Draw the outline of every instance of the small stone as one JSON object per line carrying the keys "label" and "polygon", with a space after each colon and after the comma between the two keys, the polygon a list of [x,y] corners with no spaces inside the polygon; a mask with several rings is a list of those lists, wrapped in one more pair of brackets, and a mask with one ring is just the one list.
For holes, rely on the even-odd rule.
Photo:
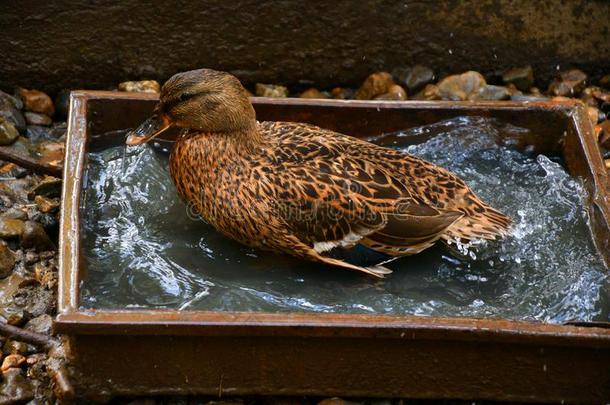
{"label": "small stone", "polygon": [[49,126],[52,124],[52,119],[48,116],[44,114],[36,113],[28,111],[24,112],[24,116],[28,125],[32,125]]}
{"label": "small stone", "polygon": [[329,97],[315,88],[309,88],[301,93],[299,97],[301,98],[316,99],[325,99]]}
{"label": "small stone", "polygon": [[353,89],[347,88],[336,87],[331,90],[331,97],[334,99],[338,99],[343,100],[350,99],[354,98],[355,94],[355,92]]}
{"label": "small stone", "polygon": [[4,118],[13,124],[19,132],[23,132],[26,126],[25,119],[22,114],[20,110],[23,108],[23,104],[20,99],[17,98],[0,91],[0,117]]}
{"label": "small stone", "polygon": [[25,136],[33,142],[37,143],[43,140],[51,139],[51,132],[50,128],[44,126],[34,125],[27,125]]}
{"label": "small stone", "polygon": [[0,242],[0,278],[5,278],[9,276],[13,271],[15,264],[15,255],[11,249],[4,242]]}
{"label": "small stone", "polygon": [[578,96],[585,87],[587,82],[587,75],[579,69],[571,69],[560,73],[558,78],[549,85],[548,93],[554,96],[564,96],[573,97]]}
{"label": "small stone", "polygon": [[610,170],[610,159],[607,159],[603,162],[605,163],[605,167],[606,169]]}
{"label": "small stone", "polygon": [[34,251],[32,250],[28,250],[25,254],[24,259],[23,259],[25,264],[27,265],[31,265],[38,262],[40,259],[40,255]]}
{"label": "small stone", "polygon": [[394,83],[391,74],[386,72],[377,72],[369,75],[362,85],[357,91],[354,98],[361,100],[369,100],[373,99],[377,96],[381,95],[388,92],[390,88]]}
{"label": "small stone", "polygon": [[397,68],[392,71],[392,76],[397,83],[405,87],[409,94],[414,94],[425,87],[428,84],[434,83],[435,77],[434,70],[422,65],[416,65],[411,67],[401,68]]}
{"label": "small stone", "polygon": [[440,96],[438,87],[433,84],[428,84],[421,91],[411,98],[413,100],[422,100],[426,101],[441,100],[441,96]]}
{"label": "small stone", "polygon": [[154,80],[143,80],[141,81],[129,81],[123,82],[118,85],[118,90],[125,92],[133,92],[156,93],[160,93],[160,86],[158,82]]}
{"label": "small stone", "polygon": [[255,90],[256,96],[263,97],[272,97],[279,98],[288,97],[288,90],[286,87],[279,85],[267,84],[257,83]]}
{"label": "small stone", "polygon": [[20,354],[11,354],[7,356],[4,359],[0,368],[0,371],[4,372],[5,371],[11,368],[13,368],[20,367],[26,360],[24,356]]}
{"label": "small stone", "polygon": [[41,141],[37,146],[38,152],[40,156],[39,160],[42,162],[53,165],[60,166],[63,161],[65,153],[65,143],[58,141]]}
{"label": "small stone", "polygon": [[49,116],[53,116],[54,112],[54,107],[53,103],[51,99],[46,93],[36,90],[31,90],[20,88],[16,89],[18,95],[24,103],[25,110],[40,113],[45,114]]}
{"label": "small stone", "polygon": [[55,245],[49,237],[44,229],[38,222],[30,221],[26,221],[24,226],[22,235],[21,240],[21,246],[26,249],[31,248],[35,248],[38,252],[42,251],[51,250],[55,249]]}
{"label": "small stone", "polygon": [[47,355],[44,353],[35,353],[28,356],[27,356],[26,360],[26,364],[29,366],[36,364],[47,359]]}
{"label": "small stone", "polygon": [[55,288],[57,284],[57,273],[56,269],[42,264],[43,263],[37,263],[34,267],[35,278],[38,283],[46,288],[51,289]]}
{"label": "small stone", "polygon": [[30,381],[24,377],[20,369],[16,368],[11,368],[2,373],[3,380],[0,386],[0,403],[5,404],[22,404],[34,399],[34,394]]}
{"label": "small stone", "polygon": [[15,305],[21,306],[31,319],[44,314],[53,314],[56,309],[56,298],[54,292],[44,286],[34,285],[20,287],[13,295],[13,301]]}
{"label": "small stone", "polygon": [[513,68],[507,71],[502,75],[502,79],[505,84],[511,84],[515,85],[518,89],[525,92],[533,85],[534,81],[534,75],[533,70],[531,66],[527,66],[525,67]]}
{"label": "small stone", "polygon": [[388,92],[374,98],[377,100],[392,100],[401,101],[407,99],[407,92],[399,85],[395,84],[389,87]]}
{"label": "small stone", "polygon": [[480,88],[478,95],[475,99],[484,100],[488,100],[492,101],[501,100],[506,100],[510,98],[511,94],[510,90],[506,87],[502,86],[490,85],[487,84]]}
{"label": "small stone", "polygon": [[19,327],[23,325],[28,319],[27,315],[23,309],[14,305],[8,305],[0,308],[0,314],[6,319],[6,323],[10,325]]}
{"label": "small stone", "polygon": [[0,217],[0,238],[6,239],[20,237],[23,233],[25,226],[22,220],[3,217]]}
{"label": "small stone", "polygon": [[461,74],[448,76],[440,81],[437,85],[439,90],[439,94],[442,99],[457,101],[472,100],[477,98],[479,93],[480,89],[486,85],[485,78],[479,73],[475,71],[468,71]]}
{"label": "small stone", "polygon": [[57,211],[57,210],[59,206],[59,200],[55,199],[51,199],[44,197],[38,194],[35,198],[35,202],[39,210],[44,213],[49,213]]}
{"label": "small stone", "polygon": [[36,195],[40,195],[51,198],[60,197],[61,191],[62,179],[50,176],[45,176],[42,181],[41,181],[30,191],[29,196],[32,200]]}
{"label": "small stone", "polygon": [[17,208],[12,207],[7,210],[2,214],[0,218],[16,219],[23,220],[27,220],[28,218],[27,214],[24,210]]}
{"label": "small stone", "polygon": [[10,145],[16,141],[19,136],[19,132],[12,122],[0,115],[0,145]]}
{"label": "small stone", "polygon": [[10,339],[5,342],[5,343],[3,347],[3,352],[9,354],[24,355],[28,353],[28,344],[26,343]]}
{"label": "small stone", "polygon": [[28,321],[24,328],[27,330],[39,333],[41,334],[50,335],[52,331],[53,318],[49,314],[44,314],[39,316]]}
{"label": "small stone", "polygon": [[57,94],[54,101],[56,112],[56,119],[67,119],[69,111],[70,95],[71,90],[67,89],[61,89]]}

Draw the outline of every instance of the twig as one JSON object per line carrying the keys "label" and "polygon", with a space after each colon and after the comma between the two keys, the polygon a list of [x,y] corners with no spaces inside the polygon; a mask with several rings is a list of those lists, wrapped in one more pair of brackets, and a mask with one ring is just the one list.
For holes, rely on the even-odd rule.
{"label": "twig", "polygon": [[0,325],[0,335],[4,336],[8,338],[31,344],[42,348],[49,349],[58,345],[57,341],[49,336],[35,332],[22,329],[2,322]]}
{"label": "twig", "polygon": [[11,162],[37,173],[50,175],[61,179],[63,170],[62,166],[54,165],[44,162],[16,151],[9,146],[0,146],[0,160]]}

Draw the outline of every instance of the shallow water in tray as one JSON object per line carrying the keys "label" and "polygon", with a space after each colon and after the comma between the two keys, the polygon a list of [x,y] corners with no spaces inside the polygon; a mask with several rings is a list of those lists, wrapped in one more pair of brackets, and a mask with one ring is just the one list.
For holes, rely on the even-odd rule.
{"label": "shallow water in tray", "polygon": [[[546,157],[510,149],[506,135],[518,135],[526,131],[491,119],[460,118],[377,138],[371,141],[413,153],[455,171],[484,199],[514,219],[512,235],[505,240],[479,247],[467,257],[454,257],[444,246],[437,246],[418,255],[397,260],[387,265],[395,272],[382,281],[344,270],[307,263],[288,257],[249,249],[227,239],[199,220],[192,219],[185,206],[177,197],[167,170],[167,157],[146,146],[126,150],[121,146],[91,153],[86,188],[83,200],[85,241],[83,251],[87,273],[82,286],[82,305],[86,308],[169,308],[238,311],[300,311],[490,317],[561,322],[572,320],[608,320],[609,292],[607,273],[592,244],[583,207],[583,191],[579,183],[568,176],[561,165]],[[370,253],[360,249],[353,253],[351,261],[370,259]],[[409,146],[415,136],[435,135],[423,144]]]}

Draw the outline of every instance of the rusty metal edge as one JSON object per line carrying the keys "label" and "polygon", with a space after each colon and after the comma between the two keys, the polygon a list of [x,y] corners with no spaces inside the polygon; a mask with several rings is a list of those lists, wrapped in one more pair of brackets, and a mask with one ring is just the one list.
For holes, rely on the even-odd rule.
{"label": "rusty metal edge", "polygon": [[[54,325],[58,332],[76,334],[214,334],[249,335],[254,333],[263,335],[294,334],[301,336],[327,336],[348,335],[352,337],[378,336],[382,332],[400,338],[409,333],[422,333],[431,338],[465,338],[485,336],[486,339],[516,341],[540,337],[545,339],[552,338],[556,344],[581,344],[585,341],[592,346],[610,345],[610,329],[604,328],[489,319],[453,318],[371,315],[315,314],[289,314],[152,310],[117,311],[103,310],[82,310],[78,308],[79,281],[77,275],[79,244],[78,240],[80,195],[87,135],[86,128],[87,104],[91,99],[120,99],[157,100],[157,94],[82,90],[71,93],[71,111],[78,111],[69,117],[62,197],[63,202],[60,226],[60,262],[58,315]],[[581,130],[592,134],[592,129],[585,126],[582,120],[584,112],[581,102],[574,100],[558,102],[545,101],[525,102],[504,101],[494,102],[407,101],[403,102],[381,101],[284,99],[254,97],[252,103],[327,106],[396,108],[463,109],[503,109],[520,110],[533,109],[573,112],[572,117]],[[74,167],[68,167],[68,155],[77,152],[78,159]],[[587,149],[591,159],[596,154]],[[602,174],[595,180],[602,184]]]}

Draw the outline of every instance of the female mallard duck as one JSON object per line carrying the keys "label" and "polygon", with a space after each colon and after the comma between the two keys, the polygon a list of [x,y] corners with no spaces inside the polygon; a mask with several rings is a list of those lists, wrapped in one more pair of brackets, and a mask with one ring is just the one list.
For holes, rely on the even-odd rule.
{"label": "female mallard duck", "polygon": [[227,73],[206,69],[175,74],[162,88],[159,102],[152,117],[130,134],[127,143],[133,145],[145,143],[173,125],[183,129],[170,155],[170,172],[179,194],[206,221],[226,236],[252,247],[290,254],[301,258],[360,271],[379,277],[391,272],[381,265],[362,267],[322,255],[337,247],[351,248],[358,243],[391,256],[413,255],[439,241],[494,239],[507,233],[509,218],[482,202],[460,178],[445,169],[410,155],[307,124],[283,122],[257,122],[247,92],[235,77]]}

